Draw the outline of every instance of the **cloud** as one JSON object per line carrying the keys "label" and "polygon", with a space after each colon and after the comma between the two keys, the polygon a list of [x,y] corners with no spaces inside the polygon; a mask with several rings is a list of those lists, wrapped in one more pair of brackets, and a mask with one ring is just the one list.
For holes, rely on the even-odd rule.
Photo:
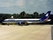
{"label": "cloud", "polygon": [[[21,7],[25,5],[25,4],[24,0],[10,0],[7,2],[3,2],[5,1],[0,2],[0,7],[12,7],[10,6],[14,7],[12,6],[17,6]],[[14,3],[14,1],[15,1],[15,2]]]}
{"label": "cloud", "polygon": [[24,0],[19,0],[17,1],[16,1],[14,5],[17,6],[24,6],[25,4]]}
{"label": "cloud", "polygon": [[2,9],[2,13],[3,11],[6,12],[4,11],[15,12],[19,12],[23,10],[26,11],[30,12],[28,11],[30,8],[31,12],[30,10],[31,14],[33,11],[39,11],[40,12],[49,10],[47,9],[52,9],[53,5],[51,4],[53,4],[52,0],[0,0],[0,13]]}
{"label": "cloud", "polygon": [[27,0],[27,8],[26,6],[27,10],[31,9],[33,11],[40,11],[38,12],[42,11],[40,12],[45,11],[50,9],[50,7],[48,7],[47,2],[47,1],[48,0]]}
{"label": "cloud", "polygon": [[36,1],[35,6],[36,7],[46,7],[47,5],[47,1],[43,0],[38,0],[40,1]]}
{"label": "cloud", "polygon": [[34,4],[34,0],[29,0],[29,4],[31,5]]}
{"label": "cloud", "polygon": [[0,2],[0,7],[10,7],[12,5],[10,3],[6,2]]}

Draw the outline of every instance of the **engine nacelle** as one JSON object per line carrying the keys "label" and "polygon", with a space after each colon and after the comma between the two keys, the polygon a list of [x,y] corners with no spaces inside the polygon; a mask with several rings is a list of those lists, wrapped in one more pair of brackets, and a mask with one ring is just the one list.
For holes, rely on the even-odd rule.
{"label": "engine nacelle", "polygon": [[21,22],[18,22],[18,25],[21,25]]}

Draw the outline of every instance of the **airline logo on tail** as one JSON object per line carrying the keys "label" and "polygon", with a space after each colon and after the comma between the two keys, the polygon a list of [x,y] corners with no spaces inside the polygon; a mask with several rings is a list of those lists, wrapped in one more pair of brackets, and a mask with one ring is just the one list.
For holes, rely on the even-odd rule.
{"label": "airline logo on tail", "polygon": [[46,14],[46,18],[48,15],[49,14]]}
{"label": "airline logo on tail", "polygon": [[51,11],[49,11],[39,20],[43,21],[47,21],[50,15]]}
{"label": "airline logo on tail", "polygon": [[46,17],[45,21],[47,21],[49,17],[49,16],[50,15],[46,14],[47,19]]}

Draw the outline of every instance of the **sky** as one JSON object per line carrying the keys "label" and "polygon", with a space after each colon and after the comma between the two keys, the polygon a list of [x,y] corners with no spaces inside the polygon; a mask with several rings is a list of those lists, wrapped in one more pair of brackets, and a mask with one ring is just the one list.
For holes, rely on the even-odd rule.
{"label": "sky", "polygon": [[0,13],[8,13],[12,14],[15,13],[19,13],[23,11],[27,12],[25,13],[30,13],[31,14],[35,12],[42,13],[44,12],[45,13],[48,11],[52,11],[53,14],[53,0],[0,0]]}

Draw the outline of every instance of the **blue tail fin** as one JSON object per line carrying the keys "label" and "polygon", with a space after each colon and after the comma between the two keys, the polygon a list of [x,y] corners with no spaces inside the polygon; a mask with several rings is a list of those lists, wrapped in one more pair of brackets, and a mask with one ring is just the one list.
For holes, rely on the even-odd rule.
{"label": "blue tail fin", "polygon": [[43,17],[42,16],[40,20],[43,21],[47,21],[50,15],[51,11],[48,11]]}

